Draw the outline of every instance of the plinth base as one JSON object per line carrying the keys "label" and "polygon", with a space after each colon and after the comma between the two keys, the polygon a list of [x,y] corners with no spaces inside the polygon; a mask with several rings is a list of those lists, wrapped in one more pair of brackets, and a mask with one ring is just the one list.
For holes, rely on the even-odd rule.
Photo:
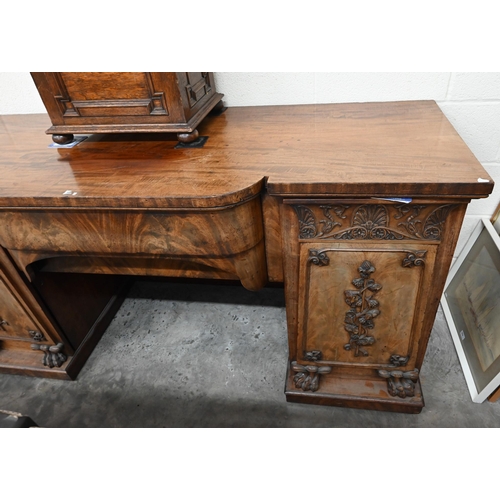
{"label": "plinth base", "polygon": [[387,391],[387,384],[385,379],[362,380],[351,378],[340,378],[330,374],[321,378],[319,388],[316,392],[305,391],[296,388],[293,379],[295,373],[288,369],[285,393],[287,402],[311,404],[373,410],[416,414],[420,413],[425,405],[419,380],[415,385],[415,396],[405,398],[393,397]]}

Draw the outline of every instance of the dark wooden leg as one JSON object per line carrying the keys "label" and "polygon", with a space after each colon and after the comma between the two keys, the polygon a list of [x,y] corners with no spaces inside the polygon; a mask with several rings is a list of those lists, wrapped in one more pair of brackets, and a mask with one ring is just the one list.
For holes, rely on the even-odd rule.
{"label": "dark wooden leg", "polygon": [[222,114],[227,108],[224,104],[222,100],[218,102],[210,112],[210,115],[214,115],[216,116]]}
{"label": "dark wooden leg", "polygon": [[192,132],[188,133],[178,133],[177,136],[178,140],[183,143],[190,143],[196,140],[199,136],[198,130],[194,129]]}
{"label": "dark wooden leg", "polygon": [[72,134],[53,134],[52,137],[54,143],[62,145],[70,143],[74,140],[74,135]]}

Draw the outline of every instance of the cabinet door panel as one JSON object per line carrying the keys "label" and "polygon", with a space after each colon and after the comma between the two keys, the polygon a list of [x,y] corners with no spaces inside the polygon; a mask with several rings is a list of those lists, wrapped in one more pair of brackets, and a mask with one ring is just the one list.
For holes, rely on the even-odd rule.
{"label": "cabinet door panel", "polygon": [[420,245],[416,248],[395,248],[391,245],[355,244],[327,244],[316,243],[301,245],[300,261],[299,316],[298,357],[306,361],[310,360],[330,363],[373,365],[389,365],[391,356],[395,355],[406,357],[410,355],[423,313],[419,297],[430,277],[436,254],[437,245]]}
{"label": "cabinet door panel", "polygon": [[134,116],[149,117],[153,115],[168,115],[164,92],[156,90],[154,79],[151,73],[103,72],[99,73],[91,72],[83,73],[79,72],[69,73],[54,73],[54,80],[60,88],[60,96],[55,96],[65,120],[69,119],[68,124],[72,123],[71,119],[86,117],[92,117],[96,118]]}
{"label": "cabinet door panel", "polygon": [[[11,292],[4,282],[0,278],[0,337],[9,338],[20,338],[31,339],[33,335],[37,332],[37,328],[24,309]],[[30,336],[30,331],[33,332]]]}

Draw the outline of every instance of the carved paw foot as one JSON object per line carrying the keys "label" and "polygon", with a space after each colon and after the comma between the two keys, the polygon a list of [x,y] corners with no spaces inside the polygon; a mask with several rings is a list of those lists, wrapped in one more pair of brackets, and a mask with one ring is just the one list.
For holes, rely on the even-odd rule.
{"label": "carved paw foot", "polygon": [[296,387],[305,391],[309,391],[314,392],[318,390],[319,386],[319,379],[321,374],[327,374],[331,372],[331,367],[306,366],[300,365],[294,360],[291,364],[292,369],[296,374],[293,379]]}
{"label": "carved paw foot", "polygon": [[411,371],[405,372],[398,370],[393,371],[381,370],[377,371],[379,375],[387,380],[388,391],[391,396],[403,398],[415,396],[415,384],[419,377],[419,370],[416,369]]}
{"label": "carved paw foot", "polygon": [[64,345],[60,343],[54,346],[32,344],[30,349],[36,350],[40,350],[44,352],[43,365],[52,368],[56,366],[59,367],[67,360],[67,356],[62,352]]}

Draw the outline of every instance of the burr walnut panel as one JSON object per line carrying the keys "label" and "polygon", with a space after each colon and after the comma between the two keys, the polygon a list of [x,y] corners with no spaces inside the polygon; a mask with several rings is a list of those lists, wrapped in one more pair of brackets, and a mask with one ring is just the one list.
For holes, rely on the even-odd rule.
{"label": "burr walnut panel", "polygon": [[55,77],[59,83],[61,95],[56,97],[64,117],[79,116],[98,116],[168,115],[165,92],[155,90],[155,83],[151,73],[109,73],[56,73]]}
{"label": "burr walnut panel", "polygon": [[[212,73],[192,72],[188,73],[158,72],[53,72],[41,73],[33,72],[32,76],[53,125],[46,133],[68,135],[76,133],[151,132],[166,132],[191,133],[214,107],[220,102],[222,95],[216,92]],[[68,137],[66,142],[72,139]]]}
{"label": "burr walnut panel", "polygon": [[[300,257],[299,302],[303,307],[299,308],[298,329],[298,360],[310,361],[310,352],[321,351],[321,357],[315,360],[323,363],[352,364],[367,366],[391,365],[391,356],[396,355],[411,358],[414,339],[425,311],[421,300],[431,277],[437,246],[420,244],[416,249],[411,246],[398,248],[382,244],[356,243],[336,243],[326,244],[312,243],[301,245]],[[408,256],[420,254],[420,264],[409,263]]]}

